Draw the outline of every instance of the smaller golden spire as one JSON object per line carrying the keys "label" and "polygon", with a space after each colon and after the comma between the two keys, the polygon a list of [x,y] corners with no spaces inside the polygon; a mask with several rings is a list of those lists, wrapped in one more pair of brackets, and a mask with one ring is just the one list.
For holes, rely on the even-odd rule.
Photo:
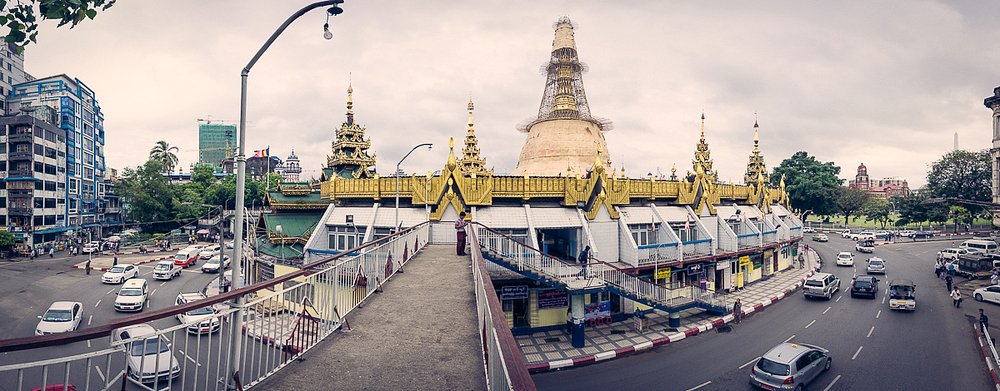
{"label": "smaller golden spire", "polygon": [[700,140],[703,144],[705,141],[705,116],[704,112],[702,112],[701,117],[700,138]]}
{"label": "smaller golden spire", "polygon": [[470,97],[468,104],[468,111],[469,115],[468,122],[468,133],[471,133],[470,134],[474,132],[474,125],[473,116],[474,104],[472,98]]}
{"label": "smaller golden spire", "polygon": [[353,91],[352,82],[350,74],[349,75],[349,86],[347,90],[348,94],[347,101],[347,113],[348,117],[353,116]]}

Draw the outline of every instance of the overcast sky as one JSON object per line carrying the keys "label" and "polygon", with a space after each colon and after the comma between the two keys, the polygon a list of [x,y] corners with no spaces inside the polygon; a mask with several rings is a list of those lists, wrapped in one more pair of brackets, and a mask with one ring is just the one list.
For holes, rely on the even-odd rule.
{"label": "overcast sky", "polygon": [[[514,127],[537,113],[545,78],[538,69],[549,58],[554,21],[565,14],[573,19],[580,59],[590,66],[584,80],[592,113],[616,123],[606,135],[614,167],[624,166],[631,177],[676,166],[681,174],[690,169],[702,111],[707,115],[707,139],[721,180],[740,180],[752,145],[754,114],[758,112],[763,152],[769,169],[799,149],[843,167],[842,178],[853,177],[857,164],[865,162],[872,177],[901,176],[915,186],[924,185],[928,164],[951,149],[956,131],[963,149],[987,149],[991,141],[991,113],[981,102],[999,84],[1000,3],[993,1],[866,1],[838,2],[762,1],[669,2],[659,1],[429,1],[347,0],[343,14],[331,19],[332,41],[322,39],[323,12],[315,10],[293,24],[254,68],[250,76],[247,152],[270,145],[272,154],[286,157],[293,147],[302,160],[306,177],[317,175],[344,114],[349,74],[353,74],[356,119],[368,129],[381,173],[389,173],[402,155],[418,142],[434,142],[434,150],[417,152],[404,163],[404,171],[426,173],[445,164],[449,136],[462,143],[470,95],[476,102],[476,128],[483,154],[499,173],[513,170],[525,136]],[[155,141],[164,140],[180,148],[179,157],[184,168],[197,159],[197,118],[239,119],[239,71],[278,25],[308,1],[120,1],[110,10],[72,30],[47,22],[26,54],[26,70],[37,77],[63,73],[79,78],[95,90],[106,117],[107,165],[117,169],[142,164]]]}

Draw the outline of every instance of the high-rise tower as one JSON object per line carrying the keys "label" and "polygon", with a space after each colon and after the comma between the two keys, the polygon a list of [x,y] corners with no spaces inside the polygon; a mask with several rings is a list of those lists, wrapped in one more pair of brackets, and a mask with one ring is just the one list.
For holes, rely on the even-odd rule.
{"label": "high-rise tower", "polygon": [[547,78],[543,95],[537,117],[518,129],[528,133],[528,137],[522,149],[514,175],[554,176],[571,172],[582,173],[593,166],[598,156],[607,168],[611,163],[606,142],[602,132],[610,130],[611,124],[606,120],[596,118],[591,115],[582,80],[583,65],[579,61],[574,36],[574,27],[568,17],[562,17],[556,23],[550,61],[545,66]]}

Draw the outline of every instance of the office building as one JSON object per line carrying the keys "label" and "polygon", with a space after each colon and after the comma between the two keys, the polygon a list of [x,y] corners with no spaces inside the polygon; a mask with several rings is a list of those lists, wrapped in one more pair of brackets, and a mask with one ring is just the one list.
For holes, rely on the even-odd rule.
{"label": "office building", "polygon": [[235,124],[227,124],[205,120],[199,122],[198,128],[199,138],[199,163],[211,164],[215,167],[220,166],[222,161],[233,156],[233,152],[237,145],[236,137],[237,129]]}

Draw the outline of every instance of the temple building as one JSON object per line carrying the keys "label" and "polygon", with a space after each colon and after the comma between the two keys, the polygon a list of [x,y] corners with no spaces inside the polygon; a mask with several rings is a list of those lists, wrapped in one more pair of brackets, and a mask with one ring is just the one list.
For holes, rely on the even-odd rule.
{"label": "temple building", "polygon": [[[591,116],[580,74],[583,69],[577,57],[573,23],[565,17],[557,22],[539,114],[520,129],[528,133],[517,164],[511,175],[498,175],[486,167],[486,154],[480,147],[472,115],[474,106],[470,99],[464,141],[457,151],[452,137],[439,173],[381,177],[374,171],[375,155],[367,153],[372,141],[353,119],[351,87],[348,91],[347,121],[340,126],[318,190],[304,183],[286,184],[268,195],[274,215],[262,219],[260,244],[271,257],[258,265],[262,277],[280,275],[299,265],[307,265],[334,254],[352,251],[360,245],[391,235],[395,229],[427,229],[430,243],[455,243],[454,222],[463,211],[472,222],[470,238],[478,239],[511,327],[516,334],[566,327],[568,321],[573,325],[573,344],[583,344],[586,320],[624,321],[641,312],[660,311],[673,317],[685,310],[727,313],[726,293],[790,268],[803,234],[801,221],[790,210],[783,178],[771,186],[755,123],[752,149],[742,185],[719,183],[708,142],[711,132],[702,113],[700,131],[687,175],[666,177],[629,178],[623,170],[613,169],[604,133],[611,123]],[[576,264],[576,256],[589,245],[594,264],[585,270]],[[421,244],[413,243],[394,259],[403,263]],[[379,273],[359,274],[360,278],[376,278]],[[294,254],[296,263],[286,261]]]}
{"label": "temple building", "polygon": [[896,177],[890,177],[873,180],[869,178],[867,168],[862,162],[858,167],[855,179],[849,181],[848,187],[855,188],[864,190],[874,197],[887,200],[895,196],[904,197],[910,195],[910,190],[907,180]]}

